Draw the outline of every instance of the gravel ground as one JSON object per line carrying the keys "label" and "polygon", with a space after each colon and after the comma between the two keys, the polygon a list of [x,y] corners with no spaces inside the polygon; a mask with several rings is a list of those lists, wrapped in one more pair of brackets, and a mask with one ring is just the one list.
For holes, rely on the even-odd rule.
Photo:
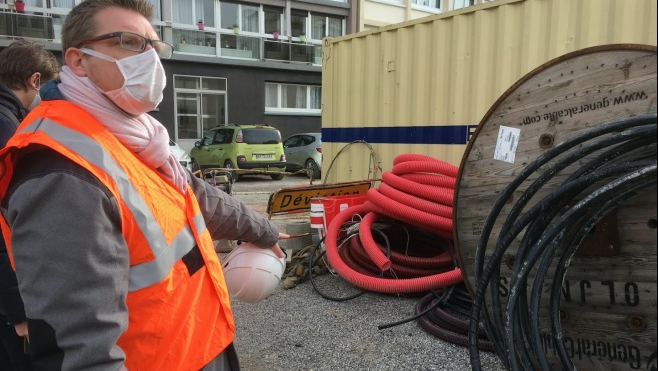
{"label": "gravel ground", "polygon": [[[468,349],[442,340],[426,332],[414,322],[380,330],[376,326],[398,321],[413,315],[414,308],[419,298],[407,298],[368,293],[346,302],[338,302],[321,298],[308,281],[290,290],[279,289],[276,293],[256,305],[233,301],[233,308],[237,332],[235,344],[244,370],[249,371],[273,370],[316,371],[370,370],[375,371],[395,370],[399,371],[442,370],[471,370]],[[356,292],[355,288],[333,275],[323,275],[314,280],[323,293],[331,293],[337,297]],[[483,370],[504,370],[497,357],[492,353],[481,353]]]}
{"label": "gravel ground", "polygon": [[[415,306],[421,298],[385,295],[370,292],[349,301],[337,301],[325,299],[315,289],[309,280],[287,291],[280,286],[272,296],[254,305],[233,300],[232,304],[236,325],[236,338],[235,342],[243,371],[324,371],[367,370],[378,371],[471,370],[468,349],[437,338],[424,330],[414,321],[381,330],[377,326],[403,320],[413,315]],[[287,177],[285,182],[277,182],[246,177],[235,184],[232,194],[265,215],[269,193],[275,189],[309,183],[304,177]],[[331,297],[346,297],[359,291],[356,287],[331,274],[326,274],[313,279],[319,291]],[[481,352],[482,369],[494,371],[505,369],[494,353]],[[273,220],[284,232],[286,223],[295,220],[308,220],[307,214],[295,214],[291,217],[274,216]]]}

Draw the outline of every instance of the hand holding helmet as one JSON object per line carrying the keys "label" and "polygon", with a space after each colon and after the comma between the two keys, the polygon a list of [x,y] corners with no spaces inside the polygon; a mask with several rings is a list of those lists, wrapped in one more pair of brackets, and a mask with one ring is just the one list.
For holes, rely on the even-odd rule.
{"label": "hand holding helmet", "polygon": [[[256,246],[250,243],[242,243],[237,247],[222,260],[222,265],[224,276],[229,293],[232,298],[249,303],[255,303],[264,299],[273,293],[276,289],[285,269],[286,263],[285,258],[278,244],[269,249],[264,249]],[[279,255],[274,251],[278,249]]]}

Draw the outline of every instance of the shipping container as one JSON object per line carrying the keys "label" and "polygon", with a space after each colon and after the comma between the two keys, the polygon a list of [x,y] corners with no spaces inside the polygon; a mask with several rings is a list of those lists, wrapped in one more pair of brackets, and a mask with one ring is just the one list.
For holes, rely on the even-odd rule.
{"label": "shipping container", "polygon": [[657,46],[657,4],[656,0],[498,0],[466,8],[336,38],[326,38],[323,45],[322,102],[323,176],[327,182],[341,182],[371,178],[391,169],[395,156],[404,153],[424,154],[459,166],[468,140],[485,114],[502,94],[526,74],[556,57],[592,46],[614,44],[636,44]]}

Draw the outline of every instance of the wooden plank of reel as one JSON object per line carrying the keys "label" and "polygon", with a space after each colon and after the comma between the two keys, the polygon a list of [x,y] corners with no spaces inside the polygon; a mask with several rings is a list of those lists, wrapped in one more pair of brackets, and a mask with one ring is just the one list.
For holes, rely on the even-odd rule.
{"label": "wooden plank of reel", "polygon": [[[468,144],[458,173],[454,202],[455,242],[465,281],[473,295],[476,287],[475,261],[482,228],[498,196],[527,165],[558,144],[596,126],[637,115],[656,113],[656,47],[639,45],[608,45],[585,49],[562,56],[537,68],[508,89],[486,114]],[[563,340],[572,362],[578,370],[656,370],[657,277],[656,186],[625,201],[596,225],[572,258],[561,290],[560,317]],[[508,248],[500,262],[500,282],[495,282],[503,308],[508,300],[511,269],[522,237],[522,232]],[[499,214],[484,252],[485,262],[491,255],[503,223],[513,204],[538,176],[534,174],[521,184]],[[542,336],[546,336],[542,346],[552,367],[562,370],[562,364],[555,353],[552,341],[547,302],[542,299],[539,320]],[[586,157],[563,170],[539,190],[524,211],[549,193],[584,164]],[[488,291],[485,297],[486,310],[491,313],[492,300]],[[543,285],[542,296],[550,291],[552,284],[548,278]],[[529,286],[534,277],[531,272]]]}

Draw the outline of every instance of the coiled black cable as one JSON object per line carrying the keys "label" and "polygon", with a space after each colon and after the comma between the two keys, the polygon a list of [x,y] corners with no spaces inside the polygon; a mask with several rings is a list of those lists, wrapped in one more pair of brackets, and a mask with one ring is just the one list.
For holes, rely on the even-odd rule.
{"label": "coiled black cable", "polygon": [[[466,347],[468,346],[468,339],[469,319],[472,308],[472,300],[463,284],[462,284],[439,290],[440,296],[435,292],[425,295],[416,305],[415,312],[418,323],[425,331],[443,340]],[[478,346],[480,350],[487,351],[493,351],[493,346],[487,338],[483,327],[479,333],[481,337],[478,341]]]}
{"label": "coiled black cable", "polygon": [[[559,305],[561,284],[566,273],[566,263],[587,233],[603,216],[636,193],[656,185],[656,114],[626,118],[588,130],[545,152],[520,172],[497,198],[485,222],[477,248],[475,266],[476,283],[474,303],[469,325],[469,349],[473,371],[481,370],[478,341],[481,318],[496,351],[507,368],[511,370],[551,370],[541,345],[538,320],[543,282],[557,253],[560,264],[553,276],[550,304],[551,326],[555,345],[562,363],[566,369],[574,369],[561,340],[561,328],[559,324]],[[490,284],[499,280],[502,256],[523,230],[524,234],[519,245],[512,269],[508,302],[506,306],[501,305],[496,285]],[[503,225],[490,258],[485,266],[484,257],[493,227],[507,201],[526,179],[541,168],[541,174],[527,188],[512,208]],[[570,176],[553,192],[543,198],[520,218],[520,214],[541,188],[563,170],[591,155],[595,157]],[[529,273],[536,269],[531,291],[526,291]],[[490,311],[485,308],[485,294],[488,289],[491,295]],[[565,247],[563,252],[558,252],[558,247]]]}
{"label": "coiled black cable", "polygon": [[[316,260],[314,258],[316,254],[324,240],[324,236],[314,247],[313,251],[311,253],[309,261],[309,265],[305,277],[307,274],[315,291],[321,296],[326,299],[334,301],[346,301],[351,300],[360,296],[369,291],[365,290],[360,290],[355,294],[344,297],[334,297],[329,295],[325,293],[318,287],[316,283],[313,279],[313,267],[323,258],[327,251],[321,251]],[[354,231],[347,234],[338,241],[340,243],[344,242],[358,235],[358,231]],[[355,223],[351,222],[344,225],[350,225]],[[303,276],[300,280],[304,280]]]}

